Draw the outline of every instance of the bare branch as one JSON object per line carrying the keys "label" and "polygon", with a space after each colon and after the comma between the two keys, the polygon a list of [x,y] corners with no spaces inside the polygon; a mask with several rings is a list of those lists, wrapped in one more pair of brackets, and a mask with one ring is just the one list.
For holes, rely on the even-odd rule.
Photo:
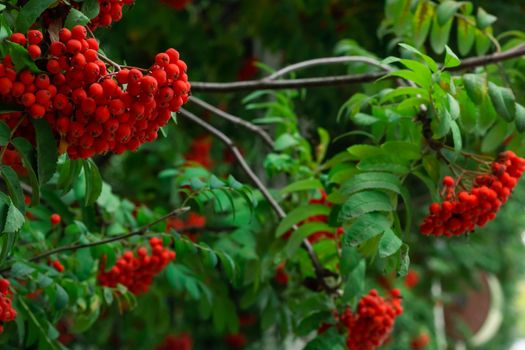
{"label": "bare branch", "polygon": [[[297,79],[280,80],[276,81],[266,79],[247,81],[224,83],[194,82],[191,83],[193,91],[210,92],[222,92],[251,91],[269,89],[276,90],[280,89],[301,88],[317,87],[336,86],[360,83],[372,82],[386,75],[382,71],[362,74],[332,76]],[[512,49],[484,56],[468,58],[463,60],[461,65],[447,69],[451,71],[458,71],[495,63],[525,55],[525,43]],[[296,67],[302,64],[297,62]]]}
{"label": "bare branch", "polygon": [[[200,126],[219,139],[230,148],[241,167],[254,184],[268,202],[280,219],[284,219],[286,217],[286,213],[273,197],[269,191],[259,178],[253,171],[248,164],[241,153],[230,138],[219,130],[185,109],[181,109],[180,114],[187,119]],[[318,280],[328,292],[333,290],[330,287],[326,285],[324,278],[328,276],[333,276],[333,274],[322,266],[312,246],[306,238],[302,243],[302,247],[306,250],[313,265]]]}
{"label": "bare branch", "polygon": [[[94,242],[83,244],[77,244],[56,248],[30,258],[28,261],[32,262],[37,261],[56,254],[69,251],[76,251],[82,249],[89,248],[110,243],[127,239],[136,236],[144,235],[149,229],[157,224],[166,220],[174,216],[180,216],[191,209],[188,207],[182,207],[174,210],[169,213],[158,218],[134,231]],[[10,266],[0,270],[0,274],[10,270],[11,266]]]}
{"label": "bare branch", "polygon": [[327,65],[345,63],[354,62],[361,63],[365,63],[380,68],[385,71],[390,71],[393,69],[387,65],[382,64],[377,60],[373,58],[364,56],[340,56],[336,57],[329,57],[313,59],[305,61],[290,65],[279,70],[267,77],[262,80],[275,80],[293,71],[301,70],[307,68],[320,65]]}
{"label": "bare branch", "polygon": [[259,135],[269,147],[273,149],[274,143],[270,135],[264,130],[256,125],[249,122],[231,114],[221,110],[218,108],[194,96],[190,96],[189,101],[212,113],[229,121],[233,123],[241,126]]}

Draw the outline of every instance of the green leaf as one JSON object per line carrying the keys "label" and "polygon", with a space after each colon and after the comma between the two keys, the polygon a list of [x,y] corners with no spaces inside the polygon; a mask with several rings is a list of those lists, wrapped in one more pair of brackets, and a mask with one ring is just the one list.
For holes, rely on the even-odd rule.
{"label": "green leaf", "polygon": [[452,18],[442,25],[439,24],[436,15],[433,22],[431,32],[431,46],[435,53],[441,54],[444,50],[448,42],[451,28],[453,22]]}
{"label": "green leaf", "polygon": [[217,256],[218,256],[221,263],[222,271],[224,271],[230,282],[234,282],[236,275],[236,265],[234,261],[231,257],[231,256],[223,252],[217,252]]}
{"label": "green leaf", "polygon": [[497,17],[490,14],[485,11],[482,7],[478,7],[478,9],[476,19],[477,24],[478,28],[483,29],[484,29],[488,27],[497,20]]}
{"label": "green leaf", "polygon": [[486,81],[484,77],[480,75],[476,74],[466,74],[463,76],[463,80],[465,88],[469,97],[474,103],[479,104],[482,102],[484,98],[487,94],[487,90]]}
{"label": "green leaf", "polygon": [[18,177],[14,170],[10,167],[4,165],[0,165],[0,173],[5,182],[11,199],[14,205],[21,211],[25,211],[25,200],[20,182]]}
{"label": "green leaf", "polygon": [[301,191],[306,191],[311,190],[318,189],[322,188],[322,185],[320,181],[316,179],[312,178],[310,179],[306,179],[297,181],[291,184],[280,190],[281,193],[284,194]]}
{"label": "green leaf", "polygon": [[4,41],[8,47],[8,51],[11,58],[14,64],[16,72],[19,72],[24,69],[27,68],[34,72],[38,72],[40,71],[34,62],[29,55],[28,51],[22,46],[16,43],[8,41]]}
{"label": "green leaf", "polygon": [[342,297],[342,301],[349,304],[354,305],[364,292],[365,286],[366,264],[365,260],[361,259],[358,264],[346,278],[343,296]]}
{"label": "green leaf", "polygon": [[377,211],[388,212],[392,211],[393,209],[390,198],[384,193],[376,191],[365,191],[356,193],[349,197],[342,207],[339,216],[339,221],[343,221],[369,213]]}
{"label": "green leaf", "polygon": [[379,147],[370,145],[362,144],[357,144],[359,145],[354,145],[348,148],[347,151],[349,153],[358,159],[362,159],[380,155],[385,155],[385,154]]}
{"label": "green leaf", "polygon": [[461,63],[459,59],[455,53],[446,45],[445,47],[446,53],[444,65],[444,67],[448,68],[453,67],[459,66]]}
{"label": "green leaf", "polygon": [[94,203],[95,203],[102,191],[102,179],[98,169],[95,163],[90,159],[83,161],[85,177],[86,191],[84,201],[86,207]]}
{"label": "green leaf", "polygon": [[99,14],[100,10],[100,5],[98,0],[85,0],[82,5],[81,9],[84,14],[90,19],[94,18]]}
{"label": "green leaf", "polygon": [[481,145],[481,152],[491,152],[495,150],[502,145],[503,142],[506,138],[508,134],[508,124],[502,121],[500,121],[493,126],[488,132],[483,139]]}
{"label": "green leaf", "polygon": [[392,156],[378,156],[376,157],[364,159],[359,162],[357,166],[358,169],[364,171],[370,171],[389,172],[402,175],[409,173],[410,169],[406,164],[406,159],[398,157]]}
{"label": "green leaf", "polygon": [[413,143],[404,141],[388,141],[381,145],[381,148],[385,154],[391,155],[394,154],[398,157],[403,159],[412,160],[417,160],[421,158],[421,148],[420,144]]}
{"label": "green leaf", "polygon": [[399,46],[410,52],[411,52],[422,58],[433,72],[438,72],[439,68],[437,64],[434,60],[434,59],[429,56],[424,54],[420,51],[413,47],[405,43],[399,43]]}
{"label": "green leaf", "polygon": [[82,168],[82,160],[74,160],[66,159],[63,164],[59,167],[59,177],[57,183],[57,187],[64,192],[68,192],[71,188],[75,180],[77,180]]}
{"label": "green leaf", "polygon": [[59,284],[55,284],[56,294],[55,307],[57,310],[61,310],[67,307],[67,306],[69,302],[69,296],[65,289],[60,286]]}
{"label": "green leaf", "polygon": [[454,148],[456,152],[460,152],[462,148],[462,138],[460,129],[456,121],[451,121],[450,126],[452,134],[454,144]]}
{"label": "green leaf", "polygon": [[443,2],[438,6],[436,15],[438,24],[441,26],[445,25],[449,20],[451,20],[456,13],[459,8],[463,5],[463,2],[458,2],[451,0],[447,0]]}
{"label": "green leaf", "polygon": [[7,124],[3,121],[0,121],[0,146],[4,146],[8,144],[9,142],[11,131],[11,130]]}
{"label": "green leaf", "polygon": [[304,350],[328,350],[326,349],[335,350],[345,350],[346,348],[343,336],[337,333],[336,328],[329,328],[325,333],[319,334],[307,344],[304,348]]}
{"label": "green leaf", "polygon": [[518,131],[520,132],[524,132],[525,130],[525,107],[519,104],[516,104],[515,124]]}
{"label": "green leaf", "polygon": [[[457,39],[458,47],[459,51],[462,56],[466,56],[472,48],[475,38],[475,27],[466,20],[462,18],[458,18],[457,27]],[[473,21],[473,17],[469,16],[467,18]]]}
{"label": "green leaf", "polygon": [[384,258],[392,255],[398,251],[401,247],[403,243],[398,237],[391,229],[386,229],[379,242],[379,246],[378,250],[380,258]]}
{"label": "green leaf", "polygon": [[56,141],[52,131],[46,120],[42,119],[32,119],[32,122],[35,128],[36,138],[37,162],[38,167],[37,170],[39,180],[41,185],[43,185],[48,182],[56,171],[58,157],[58,153]]}
{"label": "green leaf", "polygon": [[352,223],[349,228],[345,229],[343,237],[343,243],[347,246],[356,246],[382,233],[386,230],[391,228],[392,222],[385,215],[378,213],[369,213],[359,217],[354,221]]}
{"label": "green leaf", "polygon": [[515,98],[513,92],[508,88],[500,87],[493,83],[489,81],[488,89],[489,95],[494,106],[494,107],[498,113],[505,121],[510,122],[514,120],[515,114]]}
{"label": "green leaf", "polygon": [[17,207],[10,203],[9,208],[7,214],[5,225],[3,229],[3,232],[11,233],[15,233],[19,231],[22,227],[25,221],[25,218],[23,214],[19,211]]}
{"label": "green leaf", "polygon": [[28,265],[24,263],[20,262],[15,262],[12,266],[9,274],[11,278],[21,278],[26,276],[30,274],[35,271],[35,269]]}
{"label": "green leaf", "polygon": [[302,241],[311,235],[317,232],[334,232],[336,229],[323,222],[316,222],[308,222],[300,225],[298,229],[293,231],[291,235],[288,239],[285,248],[285,255],[291,258],[299,248],[302,243]]}
{"label": "green leaf", "polygon": [[32,189],[32,197],[31,204],[34,206],[39,204],[40,200],[40,191],[38,179],[34,169],[36,163],[33,148],[30,142],[24,138],[18,137],[13,139],[11,143],[15,148],[21,156],[23,163],[25,169],[27,170],[28,174],[29,183]]}
{"label": "green leaf", "polygon": [[89,23],[91,19],[82,12],[76,9],[72,8],[71,8],[66,18],[64,25],[65,28],[69,28],[70,29],[77,25],[81,25],[83,26]]}
{"label": "green leaf", "polygon": [[29,29],[36,21],[39,16],[49,7],[57,1],[55,0],[30,0],[21,8],[16,20],[16,28],[18,32],[26,33]]}
{"label": "green leaf", "polygon": [[475,39],[476,53],[479,55],[484,55],[489,49],[491,45],[491,40],[489,36],[490,35],[492,35],[492,27],[488,27],[483,30],[476,29],[475,32]]}
{"label": "green leaf", "polygon": [[392,192],[400,193],[401,183],[397,176],[388,173],[374,172],[367,172],[358,174],[342,185],[341,192],[348,195],[364,190],[376,189],[394,191]]}
{"label": "green leaf", "polygon": [[310,204],[308,205],[300,206],[288,213],[288,214],[279,224],[276,230],[276,236],[278,237],[282,235],[292,228],[295,225],[310,217],[320,215],[329,215],[331,211],[331,208],[325,205],[319,204]]}
{"label": "green leaf", "polygon": [[214,175],[212,174],[210,177],[209,182],[211,190],[212,189],[216,189],[223,188],[225,187],[225,183]]}
{"label": "green leaf", "polygon": [[278,151],[282,151],[291,147],[298,145],[298,141],[295,137],[290,134],[282,134],[282,135],[278,137],[274,144],[274,150]]}
{"label": "green leaf", "polygon": [[416,47],[421,47],[424,43],[428,35],[434,14],[435,8],[434,10],[435,5],[429,1],[419,1],[413,18],[414,38],[414,43]]}

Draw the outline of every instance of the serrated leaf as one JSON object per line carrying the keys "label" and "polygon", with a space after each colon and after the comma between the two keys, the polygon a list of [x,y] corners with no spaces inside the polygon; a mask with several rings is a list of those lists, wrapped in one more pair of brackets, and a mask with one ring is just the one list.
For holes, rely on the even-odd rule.
{"label": "serrated leaf", "polygon": [[15,233],[19,231],[22,227],[25,221],[25,217],[24,216],[17,207],[12,204],[10,204],[8,210],[4,228],[3,227],[3,232],[11,233]]}
{"label": "serrated leaf", "polygon": [[484,55],[489,49],[491,45],[491,40],[489,36],[490,35],[492,35],[492,29],[493,28],[489,27],[482,30],[480,30],[476,28],[475,33],[475,41],[476,53],[479,55]]}
{"label": "serrated leaf", "polygon": [[70,190],[75,180],[77,180],[82,168],[82,161],[78,160],[74,160],[66,159],[64,163],[60,165],[59,172],[59,177],[57,183],[57,187],[63,191],[64,193]]}
{"label": "serrated leaf", "polygon": [[55,284],[56,293],[55,306],[56,309],[59,310],[66,308],[69,302],[69,296],[65,289],[60,286],[59,284]]}
{"label": "serrated leaf", "polygon": [[344,231],[343,242],[346,246],[356,246],[384,232],[392,226],[392,222],[385,215],[378,213],[369,213],[359,217]]}
{"label": "serrated leaf", "polygon": [[11,130],[7,124],[3,121],[0,121],[0,146],[4,146],[8,144],[9,142],[11,131]]}
{"label": "serrated leaf", "polygon": [[4,41],[8,47],[8,51],[11,58],[15,67],[16,72],[20,72],[22,70],[27,68],[36,73],[40,71],[34,62],[29,55],[28,51],[22,46],[18,44],[8,41]]}
{"label": "serrated leaf", "polygon": [[391,229],[387,229],[383,234],[379,242],[378,252],[380,257],[383,258],[390,256],[397,252],[401,247],[403,243],[395,233]]}
{"label": "serrated leaf", "polygon": [[336,229],[323,222],[308,222],[300,225],[298,229],[293,231],[291,235],[287,240],[285,248],[285,256],[292,257],[299,248],[302,243],[302,241],[311,235],[317,232],[334,232]]}
{"label": "serrated leaf", "polygon": [[12,168],[1,164],[0,169],[0,173],[5,182],[11,199],[14,205],[21,211],[25,211],[25,200],[19,178],[15,172]]}
{"label": "serrated leaf", "polygon": [[372,212],[391,212],[393,209],[389,196],[384,193],[376,191],[364,191],[356,193],[349,197],[342,207],[339,214],[339,221],[344,221]]}
{"label": "serrated leaf", "polygon": [[515,100],[513,92],[508,88],[500,87],[493,83],[489,81],[488,88],[488,92],[495,109],[498,113],[505,121],[510,122],[514,120],[515,114]]}
{"label": "serrated leaf", "polygon": [[455,53],[450,49],[448,45],[445,45],[446,54],[445,57],[444,67],[448,68],[460,66],[461,62]]}
{"label": "serrated leaf", "polygon": [[21,8],[16,20],[16,28],[18,32],[26,33],[29,29],[36,21],[39,16],[51,5],[57,1],[55,0],[30,0]]}
{"label": "serrated leaf", "polygon": [[459,153],[462,149],[462,138],[460,129],[456,121],[452,121],[450,124],[453,140],[454,146],[454,150]]}
{"label": "serrated leaf", "polygon": [[419,1],[413,18],[414,36],[414,42],[417,47],[421,47],[424,43],[428,35],[434,14],[434,4],[429,1]]}
{"label": "serrated leaf", "polygon": [[310,217],[320,215],[330,215],[331,208],[325,205],[319,204],[310,204],[308,205],[298,207],[290,212],[288,214],[279,224],[276,230],[276,236],[278,237],[282,235],[292,228],[295,225]]}
{"label": "serrated leaf", "polygon": [[451,0],[446,0],[440,4],[437,9],[436,15],[438,24],[441,26],[445,25],[449,20],[451,20],[456,13],[459,8],[463,5],[463,2],[458,2]]}
{"label": "serrated leaf", "polygon": [[84,26],[90,22],[90,18],[87,16],[82,12],[74,8],[71,8],[66,18],[64,25],[65,28],[69,28],[70,29],[77,25],[81,25]]}
{"label": "serrated leaf", "polygon": [[282,135],[278,137],[274,144],[274,150],[278,151],[282,151],[291,147],[298,145],[299,141],[295,137],[290,134],[282,134]]}
{"label": "serrated leaf", "polygon": [[346,279],[342,301],[351,305],[355,305],[357,301],[360,297],[364,291],[365,285],[366,263],[364,259],[361,259],[358,264],[348,275],[345,279]]}
{"label": "serrated leaf", "polygon": [[312,178],[310,179],[306,179],[297,181],[291,184],[290,184],[279,191],[283,194],[295,192],[313,190],[322,188],[322,186],[321,182],[317,179]]}
{"label": "serrated leaf", "polygon": [[30,142],[24,138],[18,137],[13,139],[11,143],[15,148],[21,156],[24,168],[27,170],[28,175],[29,183],[32,189],[32,197],[31,204],[34,206],[39,204],[40,200],[40,191],[38,179],[36,174],[34,170],[34,166],[36,162],[35,159],[33,148]]}
{"label": "serrated leaf", "polygon": [[236,266],[234,260],[227,254],[223,252],[217,252],[217,256],[218,256],[221,262],[222,269],[226,274],[231,283],[235,280],[236,274]]}
{"label": "serrated leaf", "polygon": [[100,5],[98,0],[85,0],[82,5],[81,9],[84,14],[90,19],[94,18],[99,14],[100,10]]}
{"label": "serrated leaf", "polygon": [[487,94],[486,81],[484,77],[480,75],[476,74],[466,74],[463,76],[463,80],[465,87],[466,91],[469,97],[474,103],[479,104],[483,101],[485,95]]}
{"label": "serrated leaf", "polygon": [[224,187],[225,185],[225,183],[214,175],[212,174],[210,177],[209,182],[211,190],[212,189],[219,189]]}
{"label": "serrated leaf", "polygon": [[508,134],[508,124],[502,121],[500,121],[493,126],[488,132],[483,139],[481,145],[481,152],[491,152],[495,150],[502,145],[503,141],[504,141]]}
{"label": "serrated leaf", "polygon": [[[466,56],[472,48],[475,40],[475,27],[466,20],[462,18],[458,18],[457,27],[457,40],[459,52],[462,56]],[[473,17],[466,17],[473,21]]]}
{"label": "serrated leaf", "polygon": [[485,11],[482,7],[478,7],[478,9],[476,19],[477,24],[478,28],[483,29],[487,28],[489,26],[497,20],[497,17],[490,14]]}
{"label": "serrated leaf", "polygon": [[516,104],[515,124],[518,131],[520,132],[524,132],[525,130],[525,107],[519,104]]}
{"label": "serrated leaf", "polygon": [[17,262],[12,265],[10,272],[10,277],[13,278],[20,278],[28,275],[35,271],[35,269],[28,265],[24,263],[20,262]]}
{"label": "serrated leaf", "polygon": [[56,141],[52,131],[49,125],[45,119],[31,119],[35,129],[36,137],[37,163],[37,172],[40,185],[43,185],[49,181],[55,172],[56,170],[58,158],[58,153]]}
{"label": "serrated leaf", "polygon": [[453,20],[451,19],[442,25],[438,24],[437,16],[435,16],[432,26],[431,33],[431,46],[434,52],[440,54],[444,51],[445,47],[449,40],[450,31],[452,26]]}
{"label": "serrated leaf", "polygon": [[96,202],[102,191],[102,179],[97,166],[91,159],[83,161],[83,165],[85,176],[85,182],[86,188],[84,201],[84,205],[88,206]]}

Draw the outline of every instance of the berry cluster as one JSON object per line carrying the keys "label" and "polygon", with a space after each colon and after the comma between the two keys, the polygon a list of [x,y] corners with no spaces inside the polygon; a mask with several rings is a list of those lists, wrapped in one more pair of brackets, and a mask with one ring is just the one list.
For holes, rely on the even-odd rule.
{"label": "berry cluster", "polygon": [[[134,151],[142,144],[156,139],[158,130],[170,120],[172,112],[176,112],[187,101],[190,88],[185,63],[179,59],[179,54],[174,48],[156,55],[155,64],[148,70],[132,69],[125,68],[109,74],[106,65],[100,58],[97,52],[99,45],[96,39],[87,37],[87,29],[82,26],[76,26],[71,30],[64,28],[59,31],[59,41],[51,42],[45,59],[38,62],[47,72],[36,75],[27,69],[17,74],[10,57],[6,56],[0,67],[0,101],[21,104],[32,118],[45,118],[60,139],[60,153],[67,151],[71,159],[86,158],[112,151],[117,154],[130,150]],[[10,39],[21,45],[25,45],[33,58],[40,57],[43,34],[36,30],[31,30],[27,36],[20,33],[13,34]],[[0,118],[12,123],[24,117],[23,113],[0,114]]]}
{"label": "berry cluster", "polygon": [[181,10],[185,8],[188,4],[192,2],[194,0],[161,0],[161,2],[172,8],[177,10]]}
{"label": "berry cluster", "polygon": [[9,291],[10,282],[6,279],[0,279],[0,334],[4,331],[3,323],[10,322],[14,320],[17,314],[16,310],[12,306],[12,302],[10,296],[10,289]]}
{"label": "berry cluster", "polygon": [[[338,227],[335,233],[327,231],[321,231],[312,233],[308,238],[308,241],[313,244],[323,239],[335,239],[339,237],[343,234],[344,230],[342,227]],[[321,194],[320,198],[315,199],[315,198],[309,200],[308,204],[318,204],[325,205],[331,208],[332,203],[327,200],[327,196],[326,192],[322,190],[320,193]],[[312,222],[323,222],[328,223],[329,217],[326,215],[317,215],[308,218],[300,223],[301,224]],[[291,236],[292,232],[291,231],[286,233],[283,237],[287,239]]]}
{"label": "berry cluster", "polygon": [[458,236],[474,230],[476,226],[482,227],[488,222],[494,219],[499,209],[508,199],[514,187],[525,170],[525,159],[518,157],[511,150],[500,154],[491,166],[490,172],[475,177],[470,191],[463,190],[456,194],[457,183],[452,177],[446,176],[443,181],[444,189],[444,203],[432,203],[429,208],[430,213],[424,220],[420,227],[421,233],[425,235],[443,236]]}
{"label": "berry cluster", "polygon": [[237,74],[237,80],[242,81],[250,80],[254,78],[255,78],[259,71],[259,69],[256,64],[258,62],[256,58],[254,57],[249,57],[245,59],[244,60]]}
{"label": "berry cluster", "polygon": [[189,150],[186,152],[185,157],[186,161],[190,163],[197,163],[201,165],[207,169],[212,169],[213,163],[210,153],[213,139],[210,135],[203,135],[193,139]]}
{"label": "berry cluster", "polygon": [[412,350],[424,350],[430,342],[430,338],[427,332],[421,332],[418,336],[411,339],[410,344]]}
{"label": "berry cluster", "polygon": [[65,269],[61,262],[58,260],[49,260],[48,263],[51,266],[56,270],[59,272],[63,272]]}
{"label": "berry cluster", "polygon": [[94,29],[98,27],[104,27],[111,26],[112,22],[116,22],[121,20],[123,15],[122,12],[124,5],[132,5],[134,2],[134,0],[98,0],[100,9],[99,14],[95,18],[91,20],[90,26]]}
{"label": "berry cluster", "polygon": [[405,277],[404,282],[405,286],[410,289],[414,288],[419,282],[420,280],[420,276],[418,272],[412,269],[410,269]]}
{"label": "berry cluster", "polygon": [[282,285],[284,286],[288,284],[289,280],[289,277],[285,270],[285,267],[286,265],[284,261],[277,266],[275,274],[275,280],[277,284]]}
{"label": "berry cluster", "polygon": [[246,336],[244,334],[240,333],[233,333],[225,336],[225,341],[227,345],[231,348],[238,349],[242,348],[246,345],[248,341]]}
{"label": "berry cluster", "polygon": [[193,346],[193,341],[191,335],[187,333],[182,333],[177,335],[169,335],[164,339],[163,343],[157,346],[155,350],[191,350]]}
{"label": "berry cluster", "polygon": [[206,223],[206,218],[194,212],[190,212],[185,220],[178,217],[174,217],[167,219],[166,232],[168,232],[172,229],[179,232],[188,237],[191,241],[196,242],[198,237],[198,233],[190,231],[193,229],[201,229],[205,227]]}
{"label": "berry cluster", "polygon": [[98,275],[98,281],[100,285],[110,287],[116,287],[118,283],[126,286],[130,292],[136,295],[147,292],[155,276],[163,270],[169,262],[175,259],[175,252],[171,251],[163,246],[162,240],[157,238],[152,238],[149,240],[152,255],[148,255],[148,250],[144,247],[137,248],[137,257],[130,251],[125,252],[118,260],[115,266],[111,268],[107,273],[105,270],[105,264],[103,260],[101,262]]}
{"label": "berry cluster", "polygon": [[392,331],[395,320],[403,311],[401,304],[401,296],[399,290],[395,289],[391,291],[392,299],[386,300],[377,294],[377,290],[372,290],[359,301],[356,313],[352,313],[349,308],[341,317],[341,321],[344,323],[348,330],[347,347],[351,350],[373,350],[382,345]]}

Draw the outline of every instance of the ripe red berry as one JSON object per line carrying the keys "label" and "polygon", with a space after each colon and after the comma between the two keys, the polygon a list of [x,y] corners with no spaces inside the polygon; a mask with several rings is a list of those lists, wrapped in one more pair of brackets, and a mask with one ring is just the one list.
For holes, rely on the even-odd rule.
{"label": "ripe red berry", "polygon": [[55,213],[54,213],[50,216],[50,220],[53,226],[54,225],[58,225],[61,221],[61,216],[59,214]]}

